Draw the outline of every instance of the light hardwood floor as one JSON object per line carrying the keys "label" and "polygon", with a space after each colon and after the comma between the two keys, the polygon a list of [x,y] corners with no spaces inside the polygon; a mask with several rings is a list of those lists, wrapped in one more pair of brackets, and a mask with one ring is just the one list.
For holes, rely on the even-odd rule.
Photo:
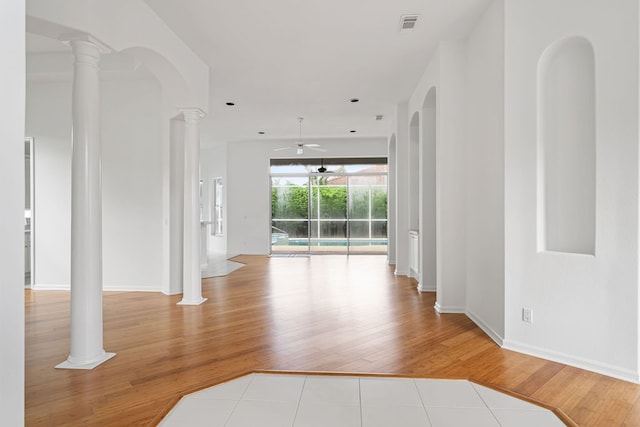
{"label": "light hardwood floor", "polygon": [[263,256],[239,256],[233,260],[248,264],[230,275],[203,280],[203,295],[210,299],[201,306],[176,306],[181,296],[167,296],[157,293],[104,293],[104,349],[118,355],[92,371],[60,370],[52,368],[67,357],[69,346],[69,293],[54,291],[26,291],[26,426],[95,425],[148,425],[177,395],[257,370],[396,374],[406,376],[446,378],[472,378],[558,407],[581,426],[640,426],[640,386],[563,365],[501,349],[463,314],[438,315],[434,310],[435,294],[417,292],[415,280],[395,276],[383,256],[324,256],[307,258],[271,258]]}

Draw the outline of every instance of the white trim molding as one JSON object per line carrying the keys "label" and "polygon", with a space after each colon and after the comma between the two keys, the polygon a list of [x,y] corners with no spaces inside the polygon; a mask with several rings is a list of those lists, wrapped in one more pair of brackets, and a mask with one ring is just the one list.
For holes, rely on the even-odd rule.
{"label": "white trim molding", "polygon": [[442,314],[466,314],[465,307],[453,306],[442,306],[437,300],[433,308],[439,313]]}
{"label": "white trim molding", "polygon": [[481,329],[495,342],[500,346],[504,348],[504,344],[505,340],[500,334],[495,331],[488,325],[472,312],[468,310],[464,313]]}
{"label": "white trim molding", "polygon": [[577,357],[559,352],[552,351],[512,340],[504,340],[502,348],[509,350],[515,351],[555,362],[598,373],[607,376],[637,384],[640,384],[640,372],[622,368],[605,363]]}
{"label": "white trim molding", "polygon": [[424,284],[420,283],[418,283],[417,290],[420,292],[436,292],[436,287],[434,286],[425,286]]}

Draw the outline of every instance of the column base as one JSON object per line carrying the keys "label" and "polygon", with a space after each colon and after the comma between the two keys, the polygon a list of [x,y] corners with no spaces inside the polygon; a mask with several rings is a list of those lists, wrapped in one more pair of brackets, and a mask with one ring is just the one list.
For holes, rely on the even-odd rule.
{"label": "column base", "polygon": [[437,313],[442,314],[442,308],[439,302],[437,300],[434,306],[434,308]]}
{"label": "column base", "polygon": [[111,353],[105,352],[100,358],[96,360],[89,363],[77,363],[69,361],[69,359],[55,366],[56,369],[78,369],[89,370],[93,369],[98,366],[110,359],[116,355],[116,353]]}
{"label": "column base", "polygon": [[184,299],[177,303],[177,305],[199,305],[203,303],[208,299],[206,298],[199,298],[201,299],[191,300],[188,301]]}

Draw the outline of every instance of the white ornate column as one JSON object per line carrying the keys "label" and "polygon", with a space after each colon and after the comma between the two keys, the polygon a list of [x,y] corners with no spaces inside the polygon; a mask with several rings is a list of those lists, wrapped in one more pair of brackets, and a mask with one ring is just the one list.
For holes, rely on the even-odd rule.
{"label": "white ornate column", "polygon": [[115,353],[106,353],[103,346],[102,279],[102,218],[101,153],[99,98],[99,70],[98,63],[103,46],[88,36],[70,41],[75,56],[73,83],[72,112],[72,199],[71,222],[71,346],[70,353],[66,361],[55,367],[59,368],[82,369],[92,369],[115,355]]}
{"label": "white ornate column", "polygon": [[183,219],[184,223],[183,262],[183,299],[177,304],[182,305],[200,305],[207,299],[202,297],[201,288],[200,247],[200,153],[199,122],[204,114],[199,108],[184,108],[180,110],[183,114],[184,120],[184,141],[185,153],[184,176],[184,212]]}

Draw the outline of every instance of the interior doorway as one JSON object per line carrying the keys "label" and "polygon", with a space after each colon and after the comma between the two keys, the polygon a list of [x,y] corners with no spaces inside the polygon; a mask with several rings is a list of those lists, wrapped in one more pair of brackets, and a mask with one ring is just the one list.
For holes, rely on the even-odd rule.
{"label": "interior doorway", "polygon": [[25,189],[24,228],[24,260],[25,258],[24,267],[24,286],[28,288],[32,288],[35,280],[35,255],[34,223],[35,215],[35,174],[34,166],[35,162],[34,149],[34,138],[30,137],[26,137],[24,141]]}

